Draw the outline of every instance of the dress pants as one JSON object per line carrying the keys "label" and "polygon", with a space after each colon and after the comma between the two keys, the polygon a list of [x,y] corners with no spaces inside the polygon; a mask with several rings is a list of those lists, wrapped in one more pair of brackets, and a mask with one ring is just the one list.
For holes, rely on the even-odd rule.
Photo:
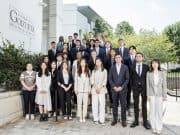
{"label": "dress pants", "polygon": [[59,92],[60,104],[62,111],[63,116],[66,115],[70,116],[71,114],[71,100],[72,92],[70,88],[70,90],[66,92],[64,89],[60,87]]}
{"label": "dress pants", "polygon": [[121,109],[121,119],[122,121],[126,121],[126,113],[127,99],[126,100],[127,96],[127,91],[124,91],[124,90],[120,92],[112,92],[113,104],[113,119],[116,123],[118,120],[118,111],[119,101],[120,99]]}
{"label": "dress pants", "polygon": [[150,98],[149,104],[150,102],[150,122],[153,130],[160,131],[161,131],[163,126],[163,121],[162,123],[163,119],[163,99],[162,97],[152,96]]}
{"label": "dress pants", "polygon": [[141,102],[142,106],[142,110],[143,122],[145,125],[147,121],[147,98],[145,89],[144,89],[140,87],[139,87],[133,90],[134,107],[135,119],[136,122],[140,121],[139,120],[139,99],[140,93],[142,98],[142,104]]}
{"label": "dress pants", "polygon": [[105,119],[105,93],[101,93],[103,94],[92,94],[92,109],[94,121],[98,121],[102,123],[104,123]]}
{"label": "dress pants", "polygon": [[81,118],[79,119],[84,119],[87,115],[88,100],[88,93],[78,93],[77,96],[77,116]]}

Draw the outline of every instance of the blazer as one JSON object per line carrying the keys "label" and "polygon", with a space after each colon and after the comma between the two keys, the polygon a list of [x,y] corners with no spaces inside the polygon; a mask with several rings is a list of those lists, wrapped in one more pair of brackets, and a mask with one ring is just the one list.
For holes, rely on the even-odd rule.
{"label": "blazer", "polygon": [[146,91],[146,75],[149,70],[149,66],[145,64],[142,64],[142,70],[141,75],[140,77],[136,71],[136,64],[134,64],[131,68],[131,84],[133,91],[137,91],[135,90],[138,89],[140,87],[144,90],[142,91]]}
{"label": "blazer", "polygon": [[153,72],[148,72],[147,75],[146,79],[147,85],[147,96],[155,96],[162,97],[166,98],[167,96],[167,87],[166,76],[164,72],[163,71],[159,71],[158,76],[159,76],[158,79],[159,77],[157,88],[157,92],[155,92],[155,90],[154,77]]}
{"label": "blazer", "polygon": [[118,87],[119,87],[119,86],[123,88],[122,92],[123,91],[127,91],[127,85],[129,81],[129,71],[127,66],[123,64],[121,64],[121,66],[119,76],[117,72],[116,65],[112,65],[112,66],[109,71],[109,81],[112,91],[115,92],[113,89],[115,86]]}
{"label": "blazer", "polygon": [[[99,57],[102,61],[104,65],[105,57],[105,53],[106,53],[104,49],[100,47],[99,48],[99,55],[97,51],[97,57]],[[96,48],[93,49],[96,51]]]}
{"label": "blazer", "polygon": [[117,48],[116,50],[117,54],[121,55],[123,58],[123,60],[128,57],[129,53],[129,49],[125,47],[124,46],[123,52],[123,56],[122,53],[120,50],[120,48]]}
{"label": "blazer", "polygon": [[[58,86],[62,86],[61,85],[66,83],[64,83],[63,72],[61,71],[62,70],[58,71],[57,78]],[[73,80],[72,75],[69,71],[68,73],[69,74],[68,85],[73,84]]]}
{"label": "blazer", "polygon": [[48,57],[50,62],[53,62],[51,61],[56,60],[56,52],[55,54],[51,48],[49,51],[48,49]]}
{"label": "blazer", "polygon": [[75,75],[74,84],[74,89],[75,93],[90,93],[91,89],[90,77],[86,76],[85,79],[85,84],[81,83],[83,82],[83,78],[81,76],[80,77],[76,71]]}
{"label": "blazer", "polygon": [[107,71],[105,68],[103,71],[99,71],[93,70],[92,72],[91,79],[91,83],[92,87],[91,90],[91,94],[96,94],[96,88],[95,90],[96,86],[97,86],[101,87],[100,94],[104,94],[107,93],[107,87],[106,89],[107,79]]}

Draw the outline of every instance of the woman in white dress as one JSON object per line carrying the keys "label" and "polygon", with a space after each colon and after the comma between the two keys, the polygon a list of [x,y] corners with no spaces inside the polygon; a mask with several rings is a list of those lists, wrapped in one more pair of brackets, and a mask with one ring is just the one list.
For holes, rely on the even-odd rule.
{"label": "woman in white dress", "polygon": [[167,94],[166,77],[165,73],[160,69],[160,61],[157,59],[152,59],[150,67],[151,67],[151,71],[147,73],[147,95],[150,105],[150,122],[152,127],[153,133],[158,134],[160,134],[163,126],[163,101],[167,100],[166,99]]}
{"label": "woman in white dress", "polygon": [[90,78],[90,73],[88,67],[88,66],[85,59],[83,59],[85,58],[81,59],[80,64],[78,66],[77,72],[75,73],[74,88],[75,92],[77,96],[77,115],[80,119],[80,122],[84,122],[87,120],[85,120],[87,113],[88,101],[88,97],[91,89]]}
{"label": "woman in white dress", "polygon": [[39,105],[40,119],[40,121],[47,121],[48,119],[48,111],[51,111],[52,109],[51,99],[50,92],[51,76],[49,72],[48,73],[47,65],[43,62],[42,64],[41,62],[41,66],[40,70],[37,75],[36,78],[37,91],[36,96],[35,102]]}
{"label": "woman in white dress", "polygon": [[99,124],[104,125],[105,119],[105,95],[107,92],[106,83],[107,85],[107,71],[108,70],[104,69],[102,62],[100,58],[97,58],[95,62],[95,67],[93,71],[92,70],[91,83],[92,87],[91,91],[92,97],[92,108],[93,116],[95,124],[101,123]]}

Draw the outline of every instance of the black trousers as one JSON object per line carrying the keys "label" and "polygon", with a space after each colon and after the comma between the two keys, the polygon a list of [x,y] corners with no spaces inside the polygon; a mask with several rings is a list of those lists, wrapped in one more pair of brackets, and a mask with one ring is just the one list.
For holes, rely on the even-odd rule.
{"label": "black trousers", "polygon": [[113,102],[112,95],[112,91],[108,80],[106,87],[107,87],[108,94],[109,96],[109,100],[112,105]]}
{"label": "black trousers", "polygon": [[127,109],[129,109],[130,105],[131,101],[130,103],[131,99],[131,92],[132,90],[131,85],[132,84],[128,83],[128,87],[127,96]]}
{"label": "black trousers", "polygon": [[25,114],[30,114],[28,113],[32,114],[35,114],[35,97],[36,91],[35,90],[31,91],[23,90],[22,93],[24,101],[24,106]]}
{"label": "black trousers", "polygon": [[116,123],[118,120],[118,110],[119,102],[120,100],[121,108],[121,119],[122,121],[126,121],[126,108],[127,104],[126,106],[127,102],[126,103],[127,99],[126,101],[127,93],[127,91],[123,91],[119,92],[112,92],[113,106],[113,119]]}
{"label": "black trousers", "polygon": [[71,100],[72,92],[71,88],[70,90],[66,92],[63,88],[59,87],[58,91],[60,100],[59,99],[61,110],[62,108],[62,113],[63,115],[67,115],[70,116],[71,114]]}
{"label": "black trousers", "polygon": [[139,120],[139,98],[140,94],[142,98],[142,104],[141,102],[142,106],[142,109],[143,123],[146,123],[147,121],[147,98],[145,89],[142,88],[142,87],[138,87],[135,89],[133,89],[134,106],[135,120],[137,123]]}
{"label": "black trousers", "polygon": [[[54,97],[57,95],[55,95],[57,91],[57,87],[55,87],[51,86],[50,90],[51,96],[52,108],[52,112],[55,112],[56,110],[56,104],[57,100],[56,102],[57,99]],[[57,97],[58,99],[58,96]],[[58,109],[58,106],[57,107]]]}

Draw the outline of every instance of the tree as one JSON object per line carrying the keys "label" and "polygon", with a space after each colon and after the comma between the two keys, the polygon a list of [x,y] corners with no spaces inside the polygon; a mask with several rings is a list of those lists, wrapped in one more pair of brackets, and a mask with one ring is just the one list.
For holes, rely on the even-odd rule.
{"label": "tree", "polygon": [[[143,29],[137,36],[137,34],[129,35],[122,35],[121,38],[123,38],[125,41],[127,47],[133,45],[137,47],[137,51],[143,53],[145,57],[145,60],[148,64],[152,59],[156,58],[161,59],[159,60],[163,63],[176,61],[176,54],[175,56],[176,51],[173,49],[174,45],[169,41],[167,36],[164,34],[159,34],[154,31],[151,31]],[[118,47],[117,46],[118,37],[114,37],[112,41],[114,47]]]}
{"label": "tree", "polygon": [[178,58],[180,59],[180,21],[179,21],[175,23],[166,27],[163,32],[164,33],[165,33],[170,41],[175,45],[175,50],[176,48]]}
{"label": "tree", "polygon": [[118,24],[117,25],[115,31],[116,36],[129,35],[136,33],[134,31],[133,25],[132,27],[128,22],[124,21],[123,21]]}
{"label": "tree", "polygon": [[99,33],[103,35],[112,36],[112,30],[113,30],[111,26],[105,21],[101,18],[98,18],[95,23],[95,28],[94,29],[95,35]]}

